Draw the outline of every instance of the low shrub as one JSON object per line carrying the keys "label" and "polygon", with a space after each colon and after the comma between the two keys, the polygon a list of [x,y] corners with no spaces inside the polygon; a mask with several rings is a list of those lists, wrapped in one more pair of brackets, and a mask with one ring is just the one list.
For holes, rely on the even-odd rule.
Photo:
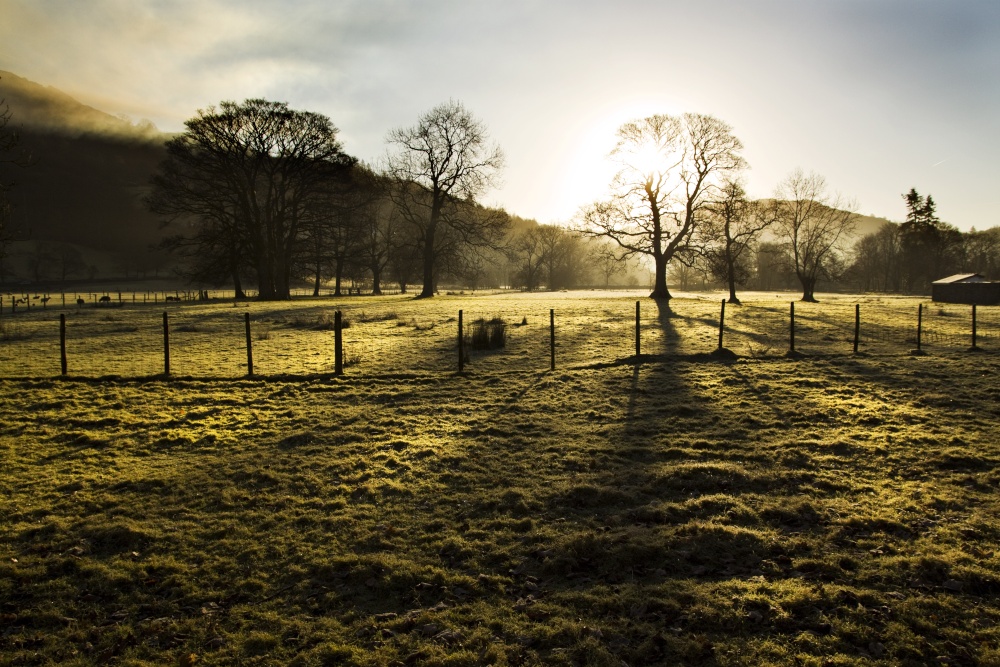
{"label": "low shrub", "polygon": [[496,316],[490,319],[480,318],[470,323],[469,331],[466,337],[466,344],[469,349],[476,350],[491,350],[504,348],[506,344],[507,324],[501,317]]}

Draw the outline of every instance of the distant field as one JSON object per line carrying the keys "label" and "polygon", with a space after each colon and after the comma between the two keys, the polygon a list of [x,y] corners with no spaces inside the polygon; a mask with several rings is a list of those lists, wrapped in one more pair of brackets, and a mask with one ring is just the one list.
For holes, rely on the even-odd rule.
{"label": "distant field", "polygon": [[[635,354],[635,302],[640,302],[640,352],[645,355],[687,355],[709,353],[717,347],[721,294],[684,294],[670,302],[670,312],[662,311],[641,293],[579,291],[564,293],[460,294],[419,301],[407,296],[323,298],[271,303],[225,301],[133,304],[125,294],[123,305],[39,309],[0,316],[0,377],[48,377],[60,374],[58,314],[66,315],[68,373],[73,376],[146,377],[164,372],[162,312],[169,312],[171,373],[176,376],[237,378],[247,374],[245,314],[251,315],[251,339],[255,374],[270,376],[333,373],[333,313],[341,309],[349,326],[345,331],[345,354],[351,375],[378,375],[414,372],[451,372],[457,369],[457,318],[461,309],[466,326],[480,318],[502,317],[508,325],[505,349],[470,355],[468,370],[511,370],[534,371],[550,367],[550,309],[555,315],[557,368],[616,362]],[[907,297],[822,295],[820,304],[795,303],[795,349],[805,354],[852,354],[856,303],[861,307],[859,351],[874,354],[905,354],[915,347],[918,305],[924,303],[922,343],[931,351],[961,350],[971,346],[971,306],[935,304]],[[786,354],[790,344],[789,310],[795,294],[745,293],[743,306],[727,307],[723,345],[738,355],[756,358]],[[978,308],[977,329],[978,345],[1000,349],[1000,307]]]}
{"label": "distant field", "polygon": [[[716,357],[718,298],[678,298],[668,319],[642,299],[642,357],[634,364],[634,295],[611,298],[572,293],[524,298],[454,296],[423,302],[394,298],[267,304],[185,305],[170,311],[178,332],[217,340],[231,319],[238,349],[244,311],[269,332],[255,343],[274,343],[268,379],[238,379],[240,355],[191,345],[192,368],[216,363],[215,378],[119,380],[57,379],[51,363],[34,379],[0,379],[0,664],[135,665],[1000,665],[1000,392],[995,310],[984,309],[982,351],[968,352],[968,307],[927,305],[928,355],[912,355],[917,300],[862,299],[874,336],[852,355],[854,298],[826,296],[821,304],[796,304],[798,357],[786,357],[788,298],[772,294],[726,310],[727,344],[739,358]],[[156,372],[157,309],[124,308],[68,313],[78,343],[111,372]],[[500,314],[513,324],[509,347],[472,355],[465,375],[454,373],[457,310],[469,318]],[[0,343],[5,366],[39,349],[53,313],[15,320],[22,333]],[[360,357],[341,379],[328,374],[332,335],[321,319],[338,307],[351,321],[346,355]],[[557,371],[548,371],[548,308],[556,309]],[[120,333],[151,341],[148,366],[134,346],[116,342]],[[361,346],[367,331],[393,342]]]}

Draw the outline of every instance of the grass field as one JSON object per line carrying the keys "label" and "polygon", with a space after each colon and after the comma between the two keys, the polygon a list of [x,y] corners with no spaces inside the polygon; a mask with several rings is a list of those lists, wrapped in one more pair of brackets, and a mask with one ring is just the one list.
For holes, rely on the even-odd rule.
{"label": "grass field", "polygon": [[[362,300],[341,304],[354,332],[381,331],[401,338],[386,348],[398,357],[419,349],[425,366],[397,372],[374,362],[375,341],[344,377],[98,380],[44,377],[0,380],[0,664],[137,665],[675,665],[1000,665],[1000,384],[1000,358],[988,334],[981,352],[967,352],[965,307],[931,308],[928,317],[941,336],[923,356],[908,354],[911,323],[898,321],[917,301],[864,301],[863,312],[897,312],[870,324],[901,335],[872,336],[862,354],[852,355],[853,300],[803,313],[800,357],[786,357],[787,300],[734,308],[731,348],[739,358],[715,357],[717,300],[678,300],[669,317],[644,301],[642,364],[634,358],[634,297],[596,301],[573,294],[526,299]],[[506,350],[472,357],[463,376],[450,367],[455,307],[517,321]],[[330,305],[246,306],[273,329],[262,342],[330,332],[313,326]],[[90,325],[129,328],[145,311],[88,312]],[[330,343],[289,353],[288,364],[303,356],[325,374]],[[557,310],[558,370],[548,372],[548,307]],[[40,344],[25,318],[9,343]],[[219,307],[200,306],[206,316],[188,326],[208,330]],[[109,360],[129,354],[120,348],[103,352]],[[596,335],[600,321],[615,335]]]}
{"label": "grass field", "polygon": [[[460,310],[466,326],[478,319],[503,318],[507,323],[507,346],[502,350],[470,355],[469,368],[482,372],[518,370],[532,372],[550,368],[550,312],[554,313],[557,367],[572,368],[615,362],[635,355],[635,303],[640,302],[640,352],[645,355],[686,356],[709,353],[717,347],[721,294],[689,294],[671,301],[669,312],[642,296],[645,292],[619,293],[583,291],[564,293],[461,294],[420,301],[407,296],[302,299],[280,303],[224,301],[146,304],[94,307],[24,311],[0,316],[0,378],[51,377],[60,374],[59,314],[66,316],[67,373],[72,377],[151,377],[164,372],[163,313],[169,316],[170,371],[175,377],[236,378],[247,375],[245,314],[251,317],[251,341],[255,374],[272,377],[332,374],[334,367],[334,311],[341,310],[345,319],[344,344],[349,374],[367,376],[417,372],[441,373],[458,370],[457,331]],[[795,303],[796,350],[808,354],[852,354],[856,304],[860,309],[859,352],[905,356],[916,344],[919,298],[885,296],[821,295],[822,303]],[[744,305],[726,309],[724,346],[741,357],[783,356],[790,347],[790,311],[792,294],[744,293]],[[922,344],[932,351],[963,351],[972,345],[970,306],[923,303]],[[977,343],[987,349],[1000,349],[1000,307],[978,309]]]}

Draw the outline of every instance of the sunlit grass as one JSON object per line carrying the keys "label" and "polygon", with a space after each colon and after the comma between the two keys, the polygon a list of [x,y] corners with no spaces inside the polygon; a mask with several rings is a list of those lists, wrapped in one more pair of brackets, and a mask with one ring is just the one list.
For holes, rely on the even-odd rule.
{"label": "sunlit grass", "polygon": [[[804,344],[805,357],[785,357],[786,340],[767,354],[730,360],[710,357],[712,300],[678,305],[679,331],[706,331],[704,339],[628,364],[630,340],[592,362],[548,368],[543,344],[540,368],[526,370],[507,354],[525,327],[547,334],[547,304],[594,309],[585,299],[538,299],[540,307],[459,304],[488,318],[504,310],[511,340],[491,370],[473,356],[466,375],[442,372],[274,380],[91,381],[87,380],[0,380],[0,664],[261,664],[265,665],[688,664],[994,664],[1000,642],[999,486],[1000,362],[996,353],[931,347],[931,354],[887,353],[823,353]],[[443,330],[454,343],[453,304],[442,299],[438,310],[410,311],[403,302],[362,302],[346,312],[353,332],[369,326],[411,337]],[[332,334],[286,326],[293,316],[312,323],[329,305],[310,312],[262,310],[252,316],[272,322],[272,336]],[[604,303],[586,326],[634,315],[634,298]],[[188,322],[199,334],[220,324],[211,317]],[[94,327],[131,325],[125,309],[119,322],[94,317]],[[757,307],[780,318],[788,306],[777,301]]]}
{"label": "sunlit grass", "polygon": [[[170,368],[172,375],[208,378],[239,378],[247,373],[245,313],[251,316],[251,339],[256,375],[270,376],[332,374],[334,313],[343,312],[345,355],[352,360],[352,375],[379,375],[418,372],[452,372],[457,370],[457,314],[462,310],[467,331],[476,320],[502,319],[507,325],[504,344],[470,356],[466,369],[487,372],[516,370],[535,372],[550,367],[550,311],[554,312],[557,366],[570,368],[621,361],[635,355],[635,303],[640,303],[640,353],[649,356],[705,355],[718,347],[721,294],[682,294],[666,308],[644,297],[644,293],[582,292],[482,295],[461,294],[423,301],[404,296],[301,299],[292,303],[200,302],[167,305],[170,325]],[[67,371],[74,377],[146,377],[164,372],[162,303],[67,309]],[[795,351],[807,355],[851,355],[855,333],[855,304],[860,304],[859,353],[879,355],[906,355],[917,347],[917,313],[921,300],[915,298],[829,294],[816,304],[795,303]],[[745,293],[743,305],[727,307],[723,345],[739,357],[760,358],[785,355],[791,347],[790,307],[795,294]],[[54,310],[35,310],[0,319],[0,377],[50,377],[60,374],[58,314]],[[932,353],[965,350],[972,346],[970,306],[924,303],[921,346]],[[1000,349],[1000,307],[980,308],[976,344],[985,349]]]}

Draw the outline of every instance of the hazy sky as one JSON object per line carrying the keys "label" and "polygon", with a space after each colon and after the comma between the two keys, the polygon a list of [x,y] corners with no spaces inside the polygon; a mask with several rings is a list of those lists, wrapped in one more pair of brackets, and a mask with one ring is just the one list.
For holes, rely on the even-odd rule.
{"label": "hazy sky", "polygon": [[965,230],[1000,224],[1000,3],[995,0],[619,0],[612,2],[553,0],[283,0],[0,0],[0,68],[63,90],[104,111],[151,119],[163,130],[177,131],[196,110],[226,99],[265,97],[328,115],[339,128],[346,151],[370,163],[384,155],[387,130],[414,124],[419,114],[450,98],[461,101],[486,124],[507,155],[504,186],[486,198],[517,215],[561,223],[605,191],[610,175],[605,158],[620,122],[654,113],[703,112],[729,122],[745,145],[750,194],[765,197],[795,167],[825,175],[831,189],[857,201],[859,212],[901,220],[905,214],[901,194],[912,187],[935,196],[940,217]]}

